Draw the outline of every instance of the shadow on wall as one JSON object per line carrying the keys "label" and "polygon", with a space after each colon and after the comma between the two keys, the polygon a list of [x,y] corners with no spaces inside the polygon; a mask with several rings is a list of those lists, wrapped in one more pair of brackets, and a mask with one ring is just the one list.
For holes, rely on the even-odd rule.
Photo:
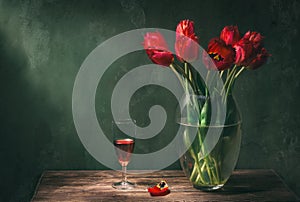
{"label": "shadow on wall", "polygon": [[0,172],[0,193],[0,201],[4,201],[25,200],[29,198],[34,187],[33,187],[37,178],[37,174],[44,170],[38,162],[42,155],[46,152],[47,146],[51,140],[51,133],[50,126],[42,118],[38,116],[37,109],[35,108],[39,101],[41,95],[37,95],[28,81],[26,77],[28,70],[28,62],[26,54],[19,43],[17,39],[10,39],[0,28],[0,93],[1,91],[0,105],[1,111],[0,116],[1,126],[0,157],[1,161]]}

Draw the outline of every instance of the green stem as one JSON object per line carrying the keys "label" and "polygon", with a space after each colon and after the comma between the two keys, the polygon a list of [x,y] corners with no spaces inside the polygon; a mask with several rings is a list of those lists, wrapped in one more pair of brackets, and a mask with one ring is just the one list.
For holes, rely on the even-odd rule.
{"label": "green stem", "polygon": [[223,69],[220,73],[220,77],[222,80],[222,78],[224,71]]}
{"label": "green stem", "polygon": [[[200,179],[201,183],[205,183],[205,181],[201,174],[202,173],[200,167],[198,160],[197,163],[194,164],[193,170],[190,177],[191,182],[198,182]],[[193,179],[196,178],[195,180]]]}
{"label": "green stem", "polygon": [[[208,87],[212,87],[211,86],[216,78],[216,74],[218,73],[214,72],[213,73],[212,77],[211,75],[211,71],[209,74],[209,77],[207,77],[207,83]],[[206,87],[206,95],[208,95],[208,90]],[[208,78],[211,77],[210,79]]]}
{"label": "green stem", "polygon": [[206,163],[206,167],[207,173],[209,177],[211,185],[212,184],[213,184],[214,179],[213,181],[213,175],[212,175],[209,163]]}
{"label": "green stem", "polygon": [[245,70],[245,69],[244,65],[237,73],[236,71],[237,69],[234,70],[234,74],[233,74],[232,78],[231,78],[227,88],[226,95],[226,99],[228,96],[229,92],[230,92],[235,81],[235,79],[237,79],[240,74]]}
{"label": "green stem", "polygon": [[[182,75],[190,85],[191,86],[194,93],[198,95],[200,91],[198,87],[196,85],[192,78],[191,72],[190,72],[188,68],[184,67],[184,69],[177,64],[175,63],[172,64],[172,65],[174,69],[178,72],[180,72],[181,75],[182,73]],[[187,90],[188,93],[188,88],[184,89]],[[184,66],[187,66],[187,63],[185,63],[186,65]],[[188,87],[187,85],[186,87]]]}
{"label": "green stem", "polygon": [[245,67],[242,67],[237,73],[237,68],[235,68],[233,74],[227,87],[226,93],[225,97],[227,98],[229,94],[229,92],[230,92],[235,81],[236,78],[237,80],[237,78],[245,69]]}
{"label": "green stem", "polygon": [[213,158],[214,163],[216,171],[216,176],[218,181],[222,180],[220,178],[219,170],[219,166],[216,160]]}
{"label": "green stem", "polygon": [[[193,175],[191,176],[194,176],[195,171],[196,173],[196,168],[202,167],[201,168],[199,172],[199,180],[204,178],[204,168],[209,179],[205,181],[200,180],[201,184],[219,184],[220,180],[219,176],[218,165],[215,159],[210,154],[206,155],[205,146],[204,144],[203,146],[203,139],[202,141],[201,131],[205,134],[205,130],[201,130],[201,127],[202,126],[206,127],[206,118],[202,119],[201,120],[200,127],[197,132],[197,135],[195,140],[197,145],[199,142],[200,147],[201,147],[196,158],[194,158],[195,163],[196,167],[192,170]],[[203,106],[201,113],[202,113],[206,114],[207,112],[208,103],[205,103],[207,104]],[[196,177],[196,179],[195,183],[199,183],[199,182]],[[202,166],[200,166],[201,162],[202,161]],[[195,178],[193,177],[192,177],[192,181]],[[202,159],[200,162],[199,159]]]}
{"label": "green stem", "polygon": [[228,78],[231,70],[230,67],[228,70],[227,68],[227,73],[226,77]]}
{"label": "green stem", "polygon": [[170,64],[170,68],[174,73],[180,82],[183,88],[184,88],[184,83],[182,79],[182,77],[180,77],[180,76],[176,70],[173,64]]}
{"label": "green stem", "polygon": [[[200,148],[198,149],[191,144],[188,150],[191,156],[194,160],[194,164],[193,169],[190,176],[190,180],[195,183],[198,184],[198,183],[206,185],[212,184],[216,184],[220,183],[220,177],[218,165],[216,159],[210,154],[204,156],[205,152],[205,144],[204,146],[201,134],[203,131],[203,135],[205,135],[205,130],[201,131],[200,126],[206,126],[207,116],[205,116],[204,120],[199,122],[200,124],[197,134],[194,144],[199,144]],[[191,70],[189,68],[188,63],[184,62],[184,70],[176,64],[170,66],[173,72],[177,72],[176,76],[179,77],[178,72],[182,74],[185,79],[184,81],[182,80],[183,85],[185,90],[188,95],[191,89],[189,88],[189,84],[192,88],[193,94],[199,94],[199,89],[196,84],[193,77]],[[199,109],[199,115],[201,116],[202,113],[209,113],[205,110],[209,106],[203,106],[201,113]],[[200,107],[196,97],[193,98],[195,99],[191,99],[194,104],[196,104],[196,108]],[[211,82],[215,79],[215,74],[212,79],[213,80],[208,81],[209,79],[209,75],[210,71],[209,70],[206,79],[206,83]],[[187,106],[187,122],[190,119],[189,108],[191,106]],[[190,143],[188,132],[187,133],[186,143]],[[220,75],[222,77],[224,71],[222,71]],[[229,72],[230,77],[232,74],[232,72]],[[205,95],[208,95],[208,92],[205,92]],[[228,85],[229,80],[226,84]]]}
{"label": "green stem", "polygon": [[225,91],[228,86],[229,81],[230,83],[231,78],[234,74],[237,67],[237,65],[234,65],[234,66],[231,71],[230,69],[227,70],[227,74],[225,82],[221,92],[221,95],[223,95]]}
{"label": "green stem", "polygon": [[235,73],[235,80],[245,69],[244,65],[237,73],[236,75]]}
{"label": "green stem", "polygon": [[189,77],[189,72],[188,67],[186,61],[184,64],[184,71],[186,76],[187,74],[187,77],[185,81],[185,89],[186,93],[190,94],[187,92],[189,92],[188,83],[189,80],[190,82]]}
{"label": "green stem", "polygon": [[193,170],[190,176],[190,181],[193,182],[198,182],[196,181],[201,180],[201,183],[205,183],[205,180],[202,178],[201,173],[199,162],[199,160],[193,148],[188,134],[186,134],[186,136],[185,141],[187,145],[186,146],[190,145],[189,146],[189,153],[190,153],[192,158],[193,158],[195,163],[193,169]]}
{"label": "green stem", "polygon": [[[192,145],[189,140],[190,145],[189,150],[189,151],[191,155],[195,162],[192,173],[191,172],[190,180],[193,181],[194,181],[194,178],[196,182],[200,177],[200,180],[204,182],[204,181],[200,175],[199,174],[201,173],[200,170],[197,156],[194,150],[193,149]],[[191,73],[189,73],[189,71],[187,63],[185,61],[184,66],[184,74],[182,75],[186,75],[185,83],[185,89],[186,93],[189,93],[189,89],[188,87],[189,83],[192,83],[191,78]],[[189,105],[187,105],[187,121],[189,122],[190,115],[189,112]],[[188,139],[189,139],[188,131],[186,135]]]}

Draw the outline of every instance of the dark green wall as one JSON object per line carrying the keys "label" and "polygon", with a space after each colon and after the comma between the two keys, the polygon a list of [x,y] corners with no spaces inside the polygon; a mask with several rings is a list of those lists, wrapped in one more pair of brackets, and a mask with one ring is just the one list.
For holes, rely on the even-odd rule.
{"label": "dark green wall", "polygon": [[[299,138],[300,110],[299,104],[300,94],[300,71],[299,46],[300,2],[295,0],[237,1],[202,0],[186,1],[127,1],[123,0],[115,1],[91,0],[87,1],[36,0],[28,1],[0,0],[0,124],[0,161],[0,201],[26,201],[30,199],[41,172],[46,169],[105,169],[86,152],[78,138],[73,122],[71,108],[73,83],[77,72],[84,59],[97,45],[116,34],[136,28],[149,27],[156,27],[174,30],[178,21],[185,18],[194,19],[202,46],[206,46],[209,39],[218,35],[223,26],[237,24],[243,33],[250,29],[259,31],[266,36],[265,44],[272,56],[263,68],[242,75],[237,82],[235,92],[243,118],[243,139],[238,168],[272,168],[280,174],[292,190],[300,195],[300,142]],[[104,123],[112,117],[106,107],[107,103],[101,99],[109,92],[102,89],[105,83],[100,83],[97,95],[97,112],[102,115]],[[161,101],[154,90],[145,88],[138,92],[141,96],[145,91],[145,97],[132,102],[133,108]],[[143,53],[137,57],[129,57],[116,62],[115,71],[118,65],[123,72],[133,60],[137,64],[144,64],[149,62]],[[119,78],[112,71],[107,73],[107,90]],[[162,99],[161,103],[170,110],[176,106],[169,105]],[[161,137],[158,142],[165,144],[167,137]],[[169,168],[179,169],[178,162]],[[140,120],[147,122],[146,116],[141,115]],[[174,129],[166,128],[169,133],[173,133]],[[164,91],[159,91],[158,95],[165,95]]]}

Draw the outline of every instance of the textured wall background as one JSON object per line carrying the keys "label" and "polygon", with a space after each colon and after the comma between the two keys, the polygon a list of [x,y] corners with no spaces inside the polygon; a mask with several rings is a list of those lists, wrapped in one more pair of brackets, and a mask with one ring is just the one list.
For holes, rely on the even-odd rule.
{"label": "textured wall background", "polygon": [[[0,146],[0,201],[28,201],[32,195],[39,176],[44,169],[105,169],[86,152],[79,140],[74,127],[71,109],[71,99],[73,83],[77,72],[84,59],[97,45],[116,34],[136,28],[149,27],[157,27],[174,30],[179,20],[187,18],[196,21],[196,31],[200,37],[201,44],[206,47],[208,40],[217,35],[225,25],[237,24],[243,34],[249,29],[258,31],[265,35],[265,44],[272,56],[267,65],[256,71],[248,72],[240,77],[235,88],[236,97],[240,106],[243,117],[243,139],[238,168],[272,168],[279,173],[293,191],[300,195],[300,142],[299,138],[300,110],[299,104],[300,94],[300,70],[299,47],[300,1],[292,0],[240,1],[236,0],[226,1],[209,0],[193,1],[139,1],[131,0],[108,1],[99,0],[77,1],[41,0],[0,0],[0,133],[1,137]],[[111,116],[107,109],[106,91],[102,89],[105,82],[107,89],[117,81],[119,76],[113,72],[119,69],[126,71],[130,63],[141,64],[149,62],[143,53],[138,57],[130,55],[117,61],[111,71],[107,73],[106,81],[100,83],[97,95],[97,112],[102,115],[102,124],[110,120]],[[159,103],[171,110],[175,107],[167,100],[158,98],[166,92],[146,88],[137,93],[144,96],[130,103],[138,109],[137,115],[142,124],[148,122],[141,106],[149,106],[153,103]],[[169,136],[160,136],[155,142],[166,144]],[[165,133],[173,134],[174,128],[166,126]],[[178,162],[169,167],[176,169],[180,168]],[[138,148],[147,152],[150,148]]]}

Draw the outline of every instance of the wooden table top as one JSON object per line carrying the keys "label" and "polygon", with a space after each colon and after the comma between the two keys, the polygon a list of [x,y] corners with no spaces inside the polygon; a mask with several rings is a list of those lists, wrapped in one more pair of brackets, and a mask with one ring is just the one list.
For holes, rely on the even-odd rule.
{"label": "wooden table top", "polygon": [[[136,189],[129,191],[122,191],[112,188],[111,183],[121,180],[121,173],[109,170],[102,171],[88,170],[82,171],[45,171],[41,177],[32,200],[33,202],[42,201],[133,201],[137,202],[142,201],[169,201],[184,202],[191,201],[299,201],[296,195],[288,189],[288,188],[276,173],[272,170],[239,170],[235,171],[225,186],[220,190],[212,192],[205,192],[194,189],[181,170],[168,170],[146,174],[134,175],[128,175],[129,180],[138,183]],[[166,180],[172,193],[166,196],[151,197],[146,188],[156,184],[162,180]]]}

